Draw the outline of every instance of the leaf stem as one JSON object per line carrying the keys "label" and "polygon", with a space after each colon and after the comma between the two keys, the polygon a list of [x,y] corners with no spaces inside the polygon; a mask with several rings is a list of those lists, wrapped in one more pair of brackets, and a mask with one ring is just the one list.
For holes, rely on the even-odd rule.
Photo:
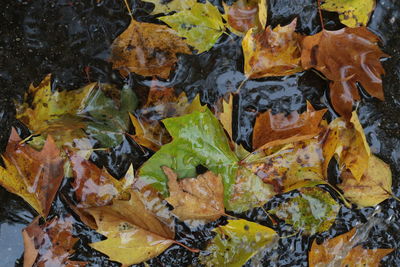
{"label": "leaf stem", "polygon": [[200,250],[198,249],[191,248],[177,241],[173,240],[172,240],[175,244],[179,245],[191,252],[196,253],[200,252]]}
{"label": "leaf stem", "polygon": [[127,0],[124,0],[125,5],[128,11],[132,21],[134,21],[134,20],[131,9]]}
{"label": "leaf stem", "polygon": [[321,0],[317,0],[318,8],[319,15],[321,24],[322,30],[325,30],[324,25],[324,24],[321,8]]}

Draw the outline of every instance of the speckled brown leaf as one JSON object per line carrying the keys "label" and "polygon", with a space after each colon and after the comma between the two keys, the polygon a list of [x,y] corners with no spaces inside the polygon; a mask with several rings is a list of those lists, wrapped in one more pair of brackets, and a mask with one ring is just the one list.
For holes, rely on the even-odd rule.
{"label": "speckled brown leaf", "polygon": [[182,38],[177,36],[173,30],[165,26],[156,24],[140,22],[132,20],[128,28],[114,40],[112,47],[112,53],[111,60],[114,69],[118,69],[122,75],[127,75],[131,72],[144,76],[157,76],[165,79],[169,77],[171,70],[178,60],[177,53],[181,53],[190,54],[190,50]]}
{"label": "speckled brown leaf", "polygon": [[385,73],[379,58],[388,56],[381,51],[378,45],[379,38],[365,27],[359,27],[357,28],[346,28],[335,31],[330,31],[324,30],[317,34],[305,37],[302,41],[301,63],[304,69],[314,68],[322,73],[331,81],[330,86],[330,98],[333,106],[336,111],[347,119],[350,119],[354,102],[360,100],[360,96],[357,86],[359,82],[369,94],[383,101],[384,99],[381,76]]}

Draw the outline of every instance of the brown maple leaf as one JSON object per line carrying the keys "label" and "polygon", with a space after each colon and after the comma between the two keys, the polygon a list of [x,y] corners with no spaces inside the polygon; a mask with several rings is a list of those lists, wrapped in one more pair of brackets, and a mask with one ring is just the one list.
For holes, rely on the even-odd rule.
{"label": "brown maple leaf", "polygon": [[331,81],[330,86],[330,96],[333,107],[339,114],[349,119],[351,116],[352,109],[354,102],[360,100],[360,96],[357,86],[359,82],[369,94],[381,100],[384,100],[384,96],[381,77],[385,72],[380,62],[380,58],[388,56],[380,50],[377,44],[380,39],[365,27],[359,27],[357,28],[346,28],[335,31],[330,31],[324,30],[315,35],[305,37],[302,41],[301,63],[304,69],[314,68],[322,73]]}

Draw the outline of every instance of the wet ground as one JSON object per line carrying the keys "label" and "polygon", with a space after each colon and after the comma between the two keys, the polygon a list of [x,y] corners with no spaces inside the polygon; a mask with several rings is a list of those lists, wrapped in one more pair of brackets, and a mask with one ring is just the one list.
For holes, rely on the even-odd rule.
{"label": "wet ground", "polygon": [[[48,73],[53,73],[53,87],[73,90],[93,80],[118,84],[129,83],[143,101],[147,87],[151,80],[133,74],[128,80],[124,80],[107,62],[110,44],[128,25],[130,18],[122,0],[0,0],[0,152],[4,149],[7,142],[11,126],[18,128],[22,133],[28,135],[28,130],[15,119],[13,101],[19,101],[31,82],[38,83]],[[386,101],[382,102],[366,96],[358,107],[359,115],[373,152],[390,164],[393,172],[393,193],[400,196],[399,176],[400,169],[400,2],[396,0],[377,0],[377,5],[368,27],[382,39],[381,48],[392,57],[384,61],[386,74],[383,80]],[[304,111],[306,99],[318,108],[328,107],[330,111],[329,118],[334,117],[326,92],[327,83],[311,70],[282,78],[269,78],[249,81],[245,83],[240,93],[235,99],[235,123],[234,138],[249,148],[254,120],[258,111],[270,109],[276,112]],[[374,224],[364,245],[369,248],[392,248],[397,249],[384,259],[384,266],[400,266],[400,252],[397,248],[400,243],[400,203],[390,198],[381,204],[375,212],[373,208],[357,209],[342,208],[335,225],[327,232],[313,237],[292,236],[280,240],[278,246],[268,251],[257,263],[266,266],[307,266],[307,252],[315,237],[319,240],[346,232],[357,224],[366,222],[371,216],[383,219]],[[243,58],[239,37],[222,37],[210,51],[199,55],[182,55],[175,71],[165,84],[174,87],[178,92],[185,91],[191,98],[200,93],[202,102],[212,105],[227,92],[235,90],[243,79]],[[21,230],[35,216],[33,210],[21,199],[0,188],[0,266],[20,266],[23,249]],[[288,24],[295,17],[299,18],[298,33],[313,34],[321,30],[315,0],[269,0],[268,25]],[[131,162],[136,168],[150,156],[128,141],[124,142],[110,153],[100,152],[91,157],[100,166],[106,166],[114,176],[121,177]],[[74,258],[78,260],[88,260],[91,266],[118,266],[99,253],[89,248],[87,244],[102,238],[78,222],[74,233],[80,238]],[[197,255],[177,246],[173,246],[164,253],[149,262],[153,266],[180,266],[197,265]],[[210,232],[216,223],[192,232],[183,224],[177,224],[178,241],[193,247],[203,247],[212,236]],[[157,22],[154,16],[148,16],[153,6],[136,0],[131,2],[135,17],[140,21]],[[271,222],[260,209],[239,216],[270,226]],[[342,27],[334,13],[324,13],[326,28],[337,29]],[[52,215],[70,212],[58,198],[53,206]],[[274,228],[283,236],[290,236],[293,232],[289,226],[280,223]],[[276,197],[267,204],[267,208],[275,205],[290,195]],[[66,190],[69,185],[66,181],[60,190]],[[213,3],[221,7],[221,1],[214,0]]]}

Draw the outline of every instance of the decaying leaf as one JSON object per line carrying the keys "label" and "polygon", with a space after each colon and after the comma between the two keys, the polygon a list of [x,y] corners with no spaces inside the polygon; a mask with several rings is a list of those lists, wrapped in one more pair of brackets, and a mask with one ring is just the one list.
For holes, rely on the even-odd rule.
{"label": "decaying leaf", "polygon": [[285,221],[285,223],[293,225],[294,229],[302,232],[307,235],[311,235],[326,231],[331,227],[334,222],[339,211],[340,207],[327,191],[325,191],[318,187],[313,187],[309,188],[304,188],[300,189],[300,195],[290,199],[286,202],[281,203],[275,208],[269,211],[276,216]]}
{"label": "decaying leaf", "polygon": [[261,31],[265,29],[267,18],[267,5],[266,0],[239,0],[230,5],[223,3],[225,13],[223,16],[227,23],[227,27],[234,33],[240,36],[244,34],[252,28],[256,28]]}
{"label": "decaying leaf", "polygon": [[360,123],[356,112],[354,111],[349,123],[343,118],[337,118],[329,124],[328,133],[323,144],[324,166],[324,174],[327,176],[328,165],[333,156],[337,154],[338,161],[341,169],[349,169],[356,180],[359,181],[368,167],[369,158],[372,156],[362,127]]}
{"label": "decaying leaf", "polygon": [[338,12],[340,21],[347,26],[350,27],[366,26],[369,20],[371,14],[375,8],[375,0],[324,0],[320,8],[329,11]]}
{"label": "decaying leaf", "polygon": [[91,247],[109,256],[111,260],[119,262],[126,266],[143,262],[149,259],[157,256],[174,243],[174,233],[169,226],[165,224],[151,212],[147,209],[139,192],[131,190],[129,201],[119,200],[114,200],[111,206],[106,206],[87,209],[87,212],[93,216],[97,225],[96,231],[106,236],[106,240],[90,244]]}
{"label": "decaying leaf", "polygon": [[178,180],[177,176],[172,169],[164,166],[163,170],[168,178],[169,197],[165,199],[174,207],[173,213],[181,220],[199,220],[212,221],[216,220],[225,213],[224,206],[224,200],[222,178],[209,171],[196,177],[198,178],[185,178]]}
{"label": "decaying leaf", "polygon": [[41,216],[46,217],[49,212],[51,205],[64,176],[63,166],[64,162],[60,155],[60,151],[57,147],[52,137],[48,136],[44,146],[41,151],[37,151],[28,145],[22,142],[15,129],[13,129],[5,151],[2,156],[6,168],[0,167],[0,185],[12,193],[16,194],[21,197],[33,207]]}
{"label": "decaying leaf", "polygon": [[382,258],[393,251],[393,249],[364,249],[361,245],[355,244],[356,227],[352,229],[352,230],[346,233],[325,241],[319,245],[314,239],[309,255],[309,266],[312,267],[341,266],[341,267],[350,266],[378,266]]}
{"label": "decaying leaf", "polygon": [[139,144],[156,151],[163,145],[171,141],[171,138],[166,129],[162,127],[161,122],[164,119],[188,114],[196,110],[201,112],[205,111],[206,107],[201,105],[199,95],[197,95],[190,104],[184,92],[177,96],[176,95],[173,88],[167,88],[159,85],[157,81],[153,81],[151,86],[146,104],[134,113],[130,115],[131,120],[135,129],[135,134],[130,136]]}
{"label": "decaying leaf", "polygon": [[28,226],[22,231],[24,242],[25,251],[24,252],[24,267],[39,266],[39,267],[52,266],[66,266],[71,267],[86,266],[86,263],[73,261],[67,259],[74,253],[73,246],[79,239],[72,236],[73,224],[73,218],[70,216],[52,219],[43,225],[39,225],[39,219],[38,217]]}
{"label": "decaying leaf", "polygon": [[295,33],[296,23],[296,18],[288,25],[283,27],[278,26],[272,30],[270,26],[260,32],[250,29],[246,34],[242,42],[242,46],[244,55],[244,71],[246,76],[251,79],[272,76],[283,76],[292,74],[302,70],[300,56],[301,54],[299,41],[300,35]]}
{"label": "decaying leaf", "polygon": [[319,134],[321,131],[320,125],[322,118],[326,111],[326,109],[316,111],[308,101],[307,104],[307,111],[301,114],[296,111],[287,116],[281,113],[273,116],[270,110],[266,112],[259,114],[256,119],[253,132],[253,147],[254,149],[271,147],[288,143],[300,141],[309,139]]}
{"label": "decaying leaf", "polygon": [[204,52],[210,49],[224,32],[225,28],[221,15],[217,7],[206,1],[206,3],[194,3],[189,10],[184,10],[172,15],[160,17],[159,19],[167,24],[176,31],[179,36],[186,38],[186,42],[197,50],[198,54]]}
{"label": "decaying leaf", "polygon": [[173,12],[177,12],[190,9],[197,1],[195,0],[177,0],[167,1],[169,2],[162,0],[145,0],[142,2],[147,2],[152,3],[154,4],[154,8],[152,12],[149,14],[154,14],[152,15],[164,13],[167,14]]}
{"label": "decaying leaf", "polygon": [[132,20],[128,28],[114,40],[112,47],[112,55],[110,60],[113,64],[113,68],[118,69],[122,75],[126,76],[131,72],[144,76],[157,76],[166,79],[168,78],[172,68],[178,60],[177,53],[191,54],[190,50],[184,41],[172,30],[165,26],[156,24],[140,22]]}
{"label": "decaying leaf", "polygon": [[360,96],[357,86],[359,82],[369,94],[381,100],[384,99],[381,76],[385,73],[380,61],[380,58],[388,56],[381,51],[378,45],[379,38],[365,27],[359,27],[357,28],[346,28],[335,31],[330,31],[324,30],[312,36],[307,36],[302,40],[301,63],[304,69],[314,68],[322,73],[331,81],[330,86],[330,98],[333,106],[338,113],[348,119],[350,119],[354,101],[360,100]]}
{"label": "decaying leaf", "polygon": [[341,176],[343,182],[337,186],[344,192],[344,195],[347,199],[361,207],[374,206],[391,197],[392,193],[392,174],[389,165],[384,162],[375,156],[372,155],[369,159],[368,167],[359,181],[355,179],[350,172],[343,172]]}
{"label": "decaying leaf", "polygon": [[208,246],[206,250],[210,255],[201,255],[200,258],[201,262],[207,266],[220,266],[241,267],[252,257],[259,252],[269,244],[273,243],[277,235],[272,229],[253,222],[245,221],[247,220],[228,220],[228,225],[216,227],[213,231],[217,233],[217,234]]}

